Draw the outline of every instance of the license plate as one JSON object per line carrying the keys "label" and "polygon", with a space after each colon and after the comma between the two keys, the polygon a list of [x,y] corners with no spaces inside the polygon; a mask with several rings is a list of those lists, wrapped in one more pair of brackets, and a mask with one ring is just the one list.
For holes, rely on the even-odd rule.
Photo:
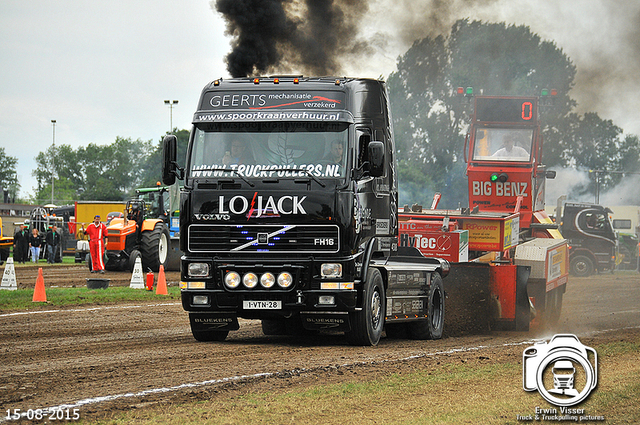
{"label": "license plate", "polygon": [[258,309],[273,310],[282,308],[282,301],[251,301],[243,300],[243,309],[249,310],[252,309]]}

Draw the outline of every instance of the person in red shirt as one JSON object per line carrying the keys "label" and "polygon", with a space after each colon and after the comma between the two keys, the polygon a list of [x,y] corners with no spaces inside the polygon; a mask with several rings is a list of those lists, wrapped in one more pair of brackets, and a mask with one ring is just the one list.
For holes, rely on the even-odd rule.
{"label": "person in red shirt", "polygon": [[94,218],[94,222],[88,225],[84,233],[89,236],[90,253],[92,264],[92,273],[105,273],[105,268],[103,256],[105,247],[105,239],[107,236],[107,229],[105,224],[100,222],[100,216],[97,214]]}

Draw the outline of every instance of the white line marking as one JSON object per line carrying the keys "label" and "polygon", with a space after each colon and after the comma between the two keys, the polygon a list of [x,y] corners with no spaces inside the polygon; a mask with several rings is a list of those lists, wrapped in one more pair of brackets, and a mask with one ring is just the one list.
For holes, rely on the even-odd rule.
{"label": "white line marking", "polygon": [[145,307],[168,306],[180,305],[182,304],[177,302],[175,303],[163,303],[140,305],[135,305],[95,307],[90,307],[82,309],[64,309],[33,311],[27,311],[10,313],[0,314],[0,317],[5,317],[25,315],[38,314],[58,313],[73,312],[80,312],[102,310],[117,309],[121,309],[140,308]]}

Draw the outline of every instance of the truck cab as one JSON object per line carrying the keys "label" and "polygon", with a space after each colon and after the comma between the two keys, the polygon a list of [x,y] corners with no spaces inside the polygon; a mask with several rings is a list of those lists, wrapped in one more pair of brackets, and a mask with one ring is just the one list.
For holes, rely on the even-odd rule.
{"label": "truck cab", "polygon": [[596,272],[614,271],[618,249],[618,238],[609,217],[611,210],[598,204],[578,203],[565,203],[563,207],[561,225],[561,232],[570,242],[570,272],[576,276],[588,276]]}
{"label": "truck cab", "polygon": [[178,178],[184,179],[180,203],[180,247],[182,251],[182,304],[189,313],[192,332],[197,340],[221,340],[238,327],[237,318],[261,319],[265,334],[281,333],[294,328],[313,330],[328,328],[345,331],[352,344],[377,345],[386,319],[395,320],[386,309],[394,285],[414,287],[401,320],[417,319],[426,325],[430,286],[435,276],[446,274],[446,261],[428,260],[418,254],[418,260],[398,265],[397,246],[397,179],[394,142],[386,89],[382,81],[366,79],[273,77],[216,80],[204,87],[193,121],[185,169],[177,168],[175,136],[165,137],[163,180],[169,186]]}

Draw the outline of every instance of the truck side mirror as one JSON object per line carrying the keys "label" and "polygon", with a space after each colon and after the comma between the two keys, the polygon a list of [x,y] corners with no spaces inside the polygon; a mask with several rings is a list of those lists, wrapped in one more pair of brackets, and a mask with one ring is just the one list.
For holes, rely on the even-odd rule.
{"label": "truck side mirror", "polygon": [[369,170],[369,175],[373,177],[381,177],[384,173],[384,144],[379,141],[370,141],[367,148],[368,150]]}
{"label": "truck side mirror", "polygon": [[545,170],[545,175],[546,179],[555,179],[556,175],[556,171],[552,170],[547,170],[546,172]]}
{"label": "truck side mirror", "polygon": [[177,139],[175,135],[166,135],[163,140],[163,157],[162,180],[164,184],[169,186],[174,184],[176,179],[177,173],[176,174],[177,166],[176,160],[177,158]]}

